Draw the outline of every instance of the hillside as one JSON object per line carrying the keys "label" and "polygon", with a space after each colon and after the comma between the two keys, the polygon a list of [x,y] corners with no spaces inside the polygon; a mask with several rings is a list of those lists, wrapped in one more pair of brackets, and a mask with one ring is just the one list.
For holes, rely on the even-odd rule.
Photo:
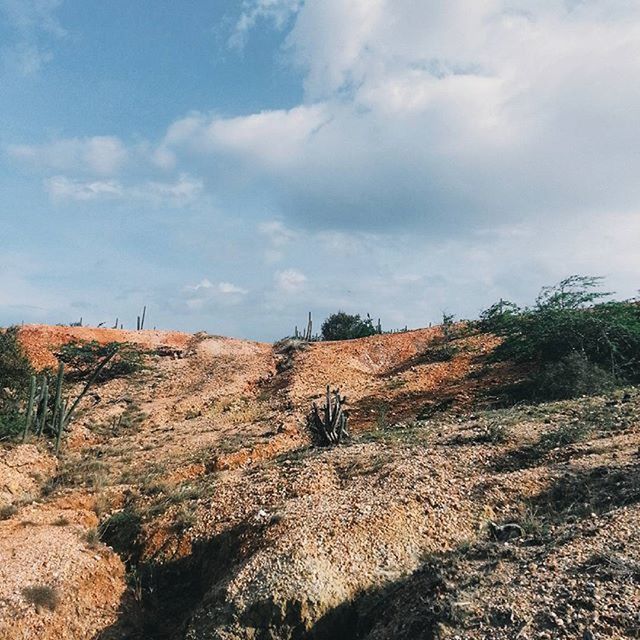
{"label": "hillside", "polygon": [[[42,440],[22,445],[4,445],[0,452],[0,638],[204,639],[397,638],[640,638],[640,542],[638,537],[640,486],[640,393],[634,387],[593,398],[499,409],[495,402],[496,389],[518,377],[518,371],[486,360],[498,341],[493,336],[461,331],[444,354],[441,327],[340,342],[274,345],[199,334],[59,327],[27,326],[19,337],[35,367],[55,365],[55,351],[67,341],[133,342],[148,350],[145,370],[97,385],[87,397],[57,460]],[[313,446],[305,421],[312,401],[321,398],[328,383],[346,393],[352,439],[332,450]]]}

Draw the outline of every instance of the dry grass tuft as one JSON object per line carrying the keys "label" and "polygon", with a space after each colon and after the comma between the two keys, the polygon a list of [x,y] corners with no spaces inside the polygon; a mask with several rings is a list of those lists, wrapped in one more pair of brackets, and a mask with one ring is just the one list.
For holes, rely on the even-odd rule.
{"label": "dry grass tuft", "polygon": [[35,585],[27,587],[22,590],[23,597],[29,602],[35,606],[38,612],[47,609],[54,612],[59,604],[60,598],[57,588],[46,585]]}

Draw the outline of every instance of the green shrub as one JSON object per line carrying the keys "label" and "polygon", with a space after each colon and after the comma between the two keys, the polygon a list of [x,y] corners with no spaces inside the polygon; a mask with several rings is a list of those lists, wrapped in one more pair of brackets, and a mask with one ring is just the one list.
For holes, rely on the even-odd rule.
{"label": "green shrub", "polygon": [[615,384],[615,379],[610,373],[591,361],[583,353],[573,352],[562,357],[559,361],[544,363],[537,374],[533,378],[531,388],[531,395],[543,399],[555,400],[566,399],[586,395],[594,395],[611,389]]}
{"label": "green shrub", "polygon": [[460,351],[459,347],[449,342],[445,342],[445,343],[429,347],[422,354],[421,360],[427,363],[439,363],[451,361]]}
{"label": "green shrub", "polygon": [[555,448],[562,447],[579,442],[585,439],[592,431],[591,427],[587,423],[577,421],[562,425],[555,430],[543,434],[534,448],[541,454],[545,453]]}
{"label": "green shrub", "polygon": [[63,362],[69,366],[71,370],[69,374],[70,379],[81,380],[89,378],[103,359],[115,351],[116,355],[101,372],[98,378],[101,382],[133,374],[143,368],[145,352],[136,345],[129,343],[121,343],[113,342],[105,344],[101,344],[96,341],[75,341],[63,345],[56,355]]}
{"label": "green shrub", "polygon": [[640,305],[633,300],[602,302],[601,299],[612,294],[599,292],[600,278],[572,275],[553,287],[544,287],[533,307],[520,308],[513,303],[502,300],[482,313],[479,327],[504,339],[493,355],[495,359],[526,363],[532,376],[520,389],[530,397],[540,399],[554,399],[599,392],[615,384],[640,381]]}
{"label": "green shrub", "polygon": [[346,340],[370,336],[379,333],[373,325],[371,318],[362,319],[359,314],[353,315],[341,311],[331,315],[324,321],[321,327],[321,332],[323,340],[327,341]]}
{"label": "green shrub", "polygon": [[12,437],[18,434],[24,428],[24,418],[23,413],[27,398],[30,378],[33,373],[33,369],[19,341],[17,327],[12,327],[0,331],[0,440]]}
{"label": "green shrub", "polygon": [[124,555],[131,554],[137,547],[142,525],[142,519],[139,513],[131,507],[127,506],[121,511],[115,513],[108,518],[101,526],[99,531],[100,537],[105,543],[113,547],[116,552]]}

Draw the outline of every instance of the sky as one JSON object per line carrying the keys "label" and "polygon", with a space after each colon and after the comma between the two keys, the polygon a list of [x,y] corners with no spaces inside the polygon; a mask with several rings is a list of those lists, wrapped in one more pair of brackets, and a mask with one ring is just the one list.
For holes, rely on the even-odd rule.
{"label": "sky", "polygon": [[540,288],[572,274],[599,275],[620,298],[638,295],[640,276],[640,2],[629,0],[109,0],[0,0],[0,324],[82,322],[133,327],[146,304],[148,326],[270,340],[289,335],[311,310],[317,323],[337,309],[381,318],[384,329],[428,326],[447,313],[470,319],[499,298],[530,304]]}

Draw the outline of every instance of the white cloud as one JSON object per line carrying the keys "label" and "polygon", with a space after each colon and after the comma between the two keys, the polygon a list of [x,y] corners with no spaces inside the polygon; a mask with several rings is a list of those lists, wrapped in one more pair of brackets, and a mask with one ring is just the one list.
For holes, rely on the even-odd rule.
{"label": "white cloud", "polygon": [[195,285],[188,285],[184,288],[188,291],[198,292],[199,291],[209,291],[225,295],[246,295],[249,291],[232,283],[223,281],[216,284],[212,283],[209,279],[205,278]]}
{"label": "white cloud", "polygon": [[72,200],[83,202],[107,198],[122,198],[124,195],[124,189],[117,181],[87,181],[83,182],[70,179],[64,176],[55,176],[45,181],[45,189],[53,200]]}
{"label": "white cloud", "polygon": [[213,283],[209,280],[205,278],[195,285],[186,285],[185,289],[189,291],[198,291],[204,289],[211,289],[214,287]]}
{"label": "white cloud", "polygon": [[234,294],[245,295],[249,292],[247,290],[231,283],[227,282],[220,282],[218,286],[219,292],[226,295],[232,295]]}
{"label": "white cloud", "polygon": [[65,37],[67,33],[55,16],[55,12],[61,4],[63,0],[0,0],[0,11],[4,13],[9,23],[17,30],[23,33],[38,31],[46,32],[56,37]]}
{"label": "white cloud", "polygon": [[233,185],[259,185],[275,202],[285,222],[316,228],[379,230],[413,228],[444,235],[539,216],[543,218],[628,208],[640,201],[637,113],[640,107],[640,4],[621,0],[566,2],[558,0],[453,0],[449,2],[402,0],[308,0],[298,9],[285,45],[291,60],[304,70],[306,94],[303,104],[287,110],[271,110],[233,118],[192,114],[171,124],[159,148],[181,163],[193,158],[213,160],[210,179],[216,188],[228,189]]}
{"label": "white cloud", "polygon": [[254,28],[259,21],[268,21],[277,29],[282,29],[290,18],[298,11],[303,4],[303,0],[243,0],[242,5],[242,12],[236,23],[232,33],[228,40],[229,47],[240,50],[244,48],[250,31]]}
{"label": "white cloud", "polygon": [[293,268],[280,271],[275,274],[275,280],[277,289],[285,293],[290,294],[299,292],[304,288],[308,278],[299,270]]}
{"label": "white cloud", "polygon": [[108,176],[116,174],[124,165],[128,157],[127,149],[121,140],[113,136],[93,136],[95,137],[61,139],[40,145],[11,145],[8,149],[9,155],[16,159],[29,162],[36,166],[49,170],[87,172],[100,176]]}
{"label": "white cloud", "polygon": [[287,169],[302,155],[314,136],[331,117],[322,104],[308,106],[302,105],[289,110],[266,111],[242,117],[226,118],[195,113],[175,122],[170,126],[157,152],[170,157],[180,151],[201,155],[218,154],[250,162],[267,171]]}
{"label": "white cloud", "polygon": [[0,54],[4,63],[5,70],[15,70],[22,75],[32,75],[39,72],[45,65],[53,59],[50,44],[55,41],[65,38],[68,34],[55,16],[55,12],[61,4],[61,0],[0,0],[0,16],[4,16],[7,24],[11,29],[11,33],[0,50]]}
{"label": "white cloud", "polygon": [[201,180],[192,177],[187,174],[181,174],[177,181],[171,183],[154,181],[145,183],[139,186],[133,187],[128,190],[128,194],[132,197],[159,205],[166,204],[177,207],[186,206],[197,200],[203,192],[203,184]]}
{"label": "white cloud", "polygon": [[236,307],[243,302],[249,291],[246,289],[228,281],[221,281],[217,283],[213,283],[208,278],[204,278],[198,283],[194,285],[188,285],[184,287],[186,298],[183,302],[189,312],[202,312],[208,309],[215,308],[219,310],[220,306],[225,307]]}
{"label": "white cloud", "polygon": [[285,250],[287,246],[299,237],[299,234],[290,229],[280,220],[271,220],[258,224],[258,230],[267,240],[268,244],[264,250],[264,261],[268,264],[274,264],[281,261],[285,258]]}
{"label": "white cloud", "polygon": [[199,198],[203,190],[202,181],[183,173],[176,182],[148,182],[137,185],[127,186],[116,180],[101,181],[97,180],[88,181],[72,179],[61,175],[51,177],[45,180],[45,188],[51,198],[58,201],[85,201],[107,199],[114,199],[138,201],[158,206],[166,205],[174,207],[181,207],[188,206]]}
{"label": "white cloud", "polygon": [[260,233],[267,237],[270,243],[275,246],[282,246],[287,244],[295,239],[297,235],[295,232],[285,226],[283,222],[279,220],[273,220],[261,223],[258,226]]}

